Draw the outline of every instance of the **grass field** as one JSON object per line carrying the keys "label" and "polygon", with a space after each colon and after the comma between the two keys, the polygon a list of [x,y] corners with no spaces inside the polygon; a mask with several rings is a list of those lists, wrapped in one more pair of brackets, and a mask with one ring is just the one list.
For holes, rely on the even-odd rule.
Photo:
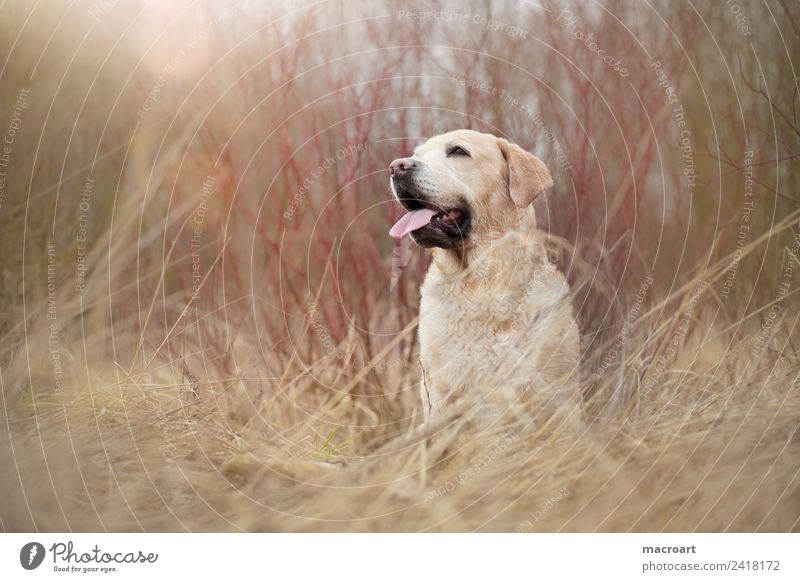
{"label": "grass field", "polygon": [[[0,3],[0,444],[0,527],[9,531],[797,531],[800,523],[800,264],[799,93],[800,11],[795,3],[569,3],[280,2],[267,9],[250,2],[8,2]],[[536,202],[538,215],[571,286],[581,331],[584,431],[506,414],[489,428],[470,419],[477,393],[453,405],[443,423],[421,429],[416,314],[428,252],[396,248],[386,232],[400,211],[391,200],[386,167],[425,137],[462,126],[505,136],[546,160],[556,186]]]}

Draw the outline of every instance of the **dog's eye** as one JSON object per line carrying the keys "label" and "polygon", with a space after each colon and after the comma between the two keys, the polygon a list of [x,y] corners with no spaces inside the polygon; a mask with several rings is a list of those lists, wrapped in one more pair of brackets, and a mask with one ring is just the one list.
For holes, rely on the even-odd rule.
{"label": "dog's eye", "polygon": [[470,154],[466,150],[459,146],[453,146],[447,150],[447,157],[460,156],[470,157]]}

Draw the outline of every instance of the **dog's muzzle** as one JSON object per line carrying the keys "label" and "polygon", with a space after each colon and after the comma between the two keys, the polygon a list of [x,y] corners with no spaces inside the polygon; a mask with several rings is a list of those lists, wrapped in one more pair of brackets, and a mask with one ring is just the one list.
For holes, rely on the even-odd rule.
{"label": "dog's muzzle", "polygon": [[463,246],[468,236],[471,226],[470,214],[465,204],[455,207],[443,207],[422,193],[416,182],[416,175],[422,167],[420,163],[412,158],[403,158],[393,161],[389,168],[392,189],[398,201],[408,212],[400,218],[390,231],[390,235],[399,239],[408,234],[417,244],[424,247],[436,247],[449,249]]}

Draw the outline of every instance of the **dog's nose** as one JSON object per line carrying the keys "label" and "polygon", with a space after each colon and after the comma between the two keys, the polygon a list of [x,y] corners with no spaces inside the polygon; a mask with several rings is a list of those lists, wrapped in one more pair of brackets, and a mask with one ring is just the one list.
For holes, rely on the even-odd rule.
{"label": "dog's nose", "polygon": [[417,165],[415,161],[411,158],[402,158],[395,160],[391,163],[389,168],[390,176],[395,177],[400,177],[408,171],[413,168]]}

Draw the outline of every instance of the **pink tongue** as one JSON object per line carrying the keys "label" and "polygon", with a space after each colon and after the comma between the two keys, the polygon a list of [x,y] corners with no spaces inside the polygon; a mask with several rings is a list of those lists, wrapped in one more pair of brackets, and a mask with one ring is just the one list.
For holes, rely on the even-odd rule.
{"label": "pink tongue", "polygon": [[409,233],[422,227],[428,224],[436,212],[426,208],[411,211],[402,216],[392,228],[389,232],[390,236],[400,239]]}

